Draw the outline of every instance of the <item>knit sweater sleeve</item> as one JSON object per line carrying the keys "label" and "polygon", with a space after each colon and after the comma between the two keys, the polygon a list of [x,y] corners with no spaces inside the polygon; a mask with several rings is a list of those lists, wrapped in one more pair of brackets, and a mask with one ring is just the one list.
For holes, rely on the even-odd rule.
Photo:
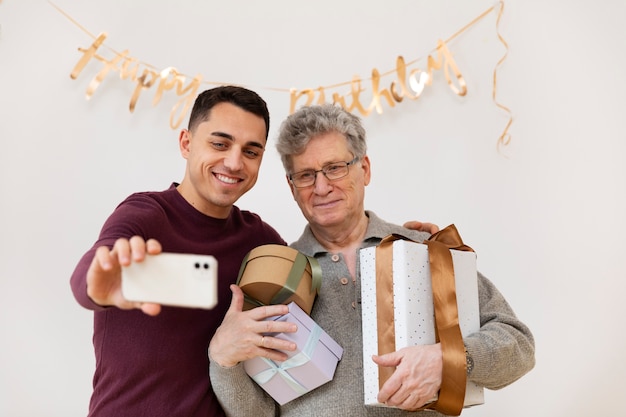
{"label": "knit sweater sleeve", "polygon": [[276,404],[270,396],[248,376],[241,363],[232,367],[223,367],[211,360],[210,363],[210,377],[214,391],[227,416],[235,416],[274,417],[276,414]]}
{"label": "knit sweater sleeve", "polygon": [[468,336],[463,340],[474,363],[473,369],[468,376],[469,379],[484,387],[491,389],[500,389],[519,379],[533,368],[535,364],[535,349],[534,338],[528,327],[518,319],[509,304],[495,286],[485,277],[479,273],[478,279],[480,311],[480,321],[481,327],[479,331]]}

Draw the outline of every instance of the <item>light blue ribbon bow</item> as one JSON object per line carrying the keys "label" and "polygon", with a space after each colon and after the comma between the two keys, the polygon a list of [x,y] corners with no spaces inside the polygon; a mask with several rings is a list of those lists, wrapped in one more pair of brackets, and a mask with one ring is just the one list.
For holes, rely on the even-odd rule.
{"label": "light blue ribbon bow", "polygon": [[252,376],[252,379],[260,385],[264,384],[271,380],[276,374],[280,375],[290,388],[299,395],[306,393],[308,389],[293,378],[287,371],[287,370],[301,366],[309,362],[318,343],[322,331],[319,325],[315,324],[311,331],[304,348],[297,354],[278,365],[273,361],[264,357],[260,358],[270,367]]}

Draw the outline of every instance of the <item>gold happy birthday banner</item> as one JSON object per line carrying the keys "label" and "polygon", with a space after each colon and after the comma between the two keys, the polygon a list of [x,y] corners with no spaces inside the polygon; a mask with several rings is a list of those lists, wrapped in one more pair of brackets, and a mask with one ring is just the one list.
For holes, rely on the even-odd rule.
{"label": "gold happy birthday banner", "polygon": [[[442,70],[448,85],[454,94],[464,97],[467,93],[467,87],[464,78],[447,46],[450,41],[496,9],[493,5],[446,40],[439,40],[436,47],[427,57],[425,70],[411,67],[424,58],[419,58],[406,63],[402,56],[397,56],[395,69],[381,73],[376,68],[372,69],[370,78],[353,77],[351,81],[315,88],[269,88],[290,94],[290,114],[300,105],[321,104],[327,102],[328,91],[334,91],[330,96],[333,102],[352,112],[357,111],[363,116],[369,116],[374,109],[382,115],[384,102],[391,108],[405,99],[418,100],[426,87],[432,84],[434,70]],[[155,87],[156,91],[152,102],[153,106],[157,105],[166,91],[170,91],[180,97],[171,110],[169,123],[172,129],[178,128],[193,105],[202,84],[215,85],[233,84],[214,81],[205,81],[201,74],[191,77],[179,72],[174,66],[160,70],[129,55],[129,51],[118,52],[104,44],[107,34],[103,32],[96,36],[92,34],[57,6],[50,2],[53,6],[94,40],[89,48],[77,48],[82,55],[70,74],[72,79],[77,79],[88,63],[94,59],[102,63],[102,68],[91,81],[86,91],[86,98],[90,99],[103,81],[112,72],[118,72],[121,79],[134,83],[135,87],[130,99],[129,110],[133,112],[143,91]],[[498,31],[504,4],[500,0],[496,28],[498,39],[505,46],[506,52],[494,67],[492,97],[495,104],[509,115],[509,120],[498,140],[498,145],[508,145],[510,141],[508,130],[512,122],[511,110],[499,103],[496,98],[497,70],[508,54],[508,46]],[[371,101],[367,106],[362,103],[361,94],[367,90],[362,86],[366,82],[370,84],[371,92]],[[387,88],[381,87],[382,78],[395,74],[395,78]],[[112,58],[108,59],[98,53],[104,47],[112,53]],[[347,94],[341,94],[335,90],[342,87],[351,89]]]}

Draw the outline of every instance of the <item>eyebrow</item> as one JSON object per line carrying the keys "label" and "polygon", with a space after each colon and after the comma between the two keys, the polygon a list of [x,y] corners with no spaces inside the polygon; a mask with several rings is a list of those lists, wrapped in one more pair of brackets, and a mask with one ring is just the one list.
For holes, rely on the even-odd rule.
{"label": "eyebrow", "polygon": [[[349,162],[351,161],[336,160],[332,160],[323,163],[321,169],[322,169],[330,165],[342,162]],[[304,169],[293,173],[298,173],[306,171],[316,171],[316,169],[312,168],[308,168]]]}
{"label": "eyebrow", "polygon": [[[235,140],[234,136],[228,133],[220,131],[213,131],[215,132],[211,132],[211,136],[214,136],[221,137],[234,142]],[[246,143],[246,145],[256,147],[260,149],[264,149],[264,145],[262,143],[254,141],[250,141]]]}

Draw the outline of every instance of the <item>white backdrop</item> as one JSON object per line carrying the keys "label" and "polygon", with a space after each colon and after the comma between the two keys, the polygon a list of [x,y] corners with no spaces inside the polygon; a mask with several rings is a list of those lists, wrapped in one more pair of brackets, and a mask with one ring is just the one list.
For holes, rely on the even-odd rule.
{"label": "white backdrop", "polygon": [[[440,71],[419,101],[406,101],[366,118],[374,178],[367,191],[367,206],[392,222],[421,218],[443,226],[455,222],[465,241],[477,251],[479,269],[494,281],[536,336],[537,366],[532,372],[504,390],[486,392],[486,404],[463,412],[464,417],[621,415],[624,411],[620,401],[626,369],[626,336],[618,324],[626,314],[623,245],[626,182],[624,126],[625,2],[506,0],[500,29],[510,51],[499,72],[498,99],[513,111],[512,142],[499,153],[495,145],[509,118],[491,99],[493,69],[505,51],[495,32],[496,13],[491,13],[451,42],[450,48],[468,84],[468,96],[461,98],[450,92]],[[133,115],[127,109],[134,85],[113,74],[106,78],[91,100],[85,100],[86,87],[102,66],[92,61],[76,81],[68,76],[80,56],[76,48],[90,46],[92,39],[45,0],[1,0],[0,5],[0,257],[0,416],[85,416],[94,364],[91,342],[92,314],[76,305],[68,280],[77,260],[93,242],[104,219],[124,197],[137,190],[160,189],[182,179],[184,163],[178,152],[177,134],[168,124],[172,95],[153,108],[154,88],[143,93]],[[271,141],[289,108],[289,95],[269,88],[316,87],[350,80],[355,73],[367,79],[372,69],[393,70],[398,54],[409,60],[426,57],[435,46],[494,4],[491,0],[408,0],[239,1],[58,0],[54,2],[91,33],[108,32],[107,45],[161,69],[172,65],[188,75],[202,74],[206,80],[245,84],[266,97],[272,114]],[[284,183],[282,168],[270,142],[257,186],[237,204],[260,214],[292,242],[305,224]]]}

